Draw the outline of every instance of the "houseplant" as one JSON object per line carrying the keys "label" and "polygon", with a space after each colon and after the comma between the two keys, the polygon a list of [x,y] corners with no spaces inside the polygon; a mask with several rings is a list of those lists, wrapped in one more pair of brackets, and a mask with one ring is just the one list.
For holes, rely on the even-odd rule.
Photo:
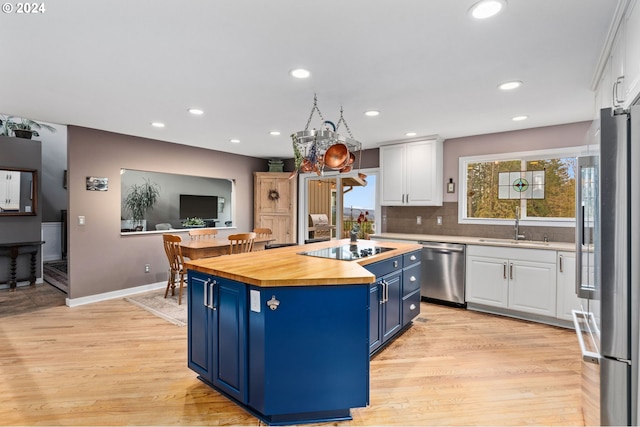
{"label": "houseplant", "polygon": [[144,231],[145,227],[144,218],[147,211],[151,210],[157,201],[160,194],[159,190],[160,188],[158,184],[146,179],[143,184],[132,184],[129,188],[123,202],[124,207],[131,215],[136,231]]}
{"label": "houseplant", "polygon": [[55,128],[49,125],[37,122],[30,119],[11,116],[6,116],[2,115],[0,118],[0,135],[11,136],[11,134],[17,137],[29,139],[33,136],[40,136],[36,129],[45,129],[51,132],[56,132]]}
{"label": "houseplant", "polygon": [[186,218],[181,224],[185,227],[203,227],[205,226],[205,222],[202,218],[194,217],[192,218]]}

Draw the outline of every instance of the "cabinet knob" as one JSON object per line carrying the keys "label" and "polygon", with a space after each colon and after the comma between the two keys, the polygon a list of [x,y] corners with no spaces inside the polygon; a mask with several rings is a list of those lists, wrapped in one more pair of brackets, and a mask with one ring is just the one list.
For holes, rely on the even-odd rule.
{"label": "cabinet knob", "polygon": [[414,255],[411,255],[410,258],[411,261],[414,261],[418,258]]}
{"label": "cabinet knob", "polygon": [[409,280],[412,282],[413,282],[417,280],[415,276],[411,276]]}
{"label": "cabinet knob", "polygon": [[412,311],[416,309],[416,305],[415,304],[411,304],[409,308],[410,308],[411,312]]}

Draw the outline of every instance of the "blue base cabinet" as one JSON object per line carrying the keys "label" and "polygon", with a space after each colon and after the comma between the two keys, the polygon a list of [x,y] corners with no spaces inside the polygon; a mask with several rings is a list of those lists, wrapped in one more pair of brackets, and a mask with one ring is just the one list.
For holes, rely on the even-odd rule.
{"label": "blue base cabinet", "polygon": [[370,338],[369,347],[371,355],[377,353],[409,326],[411,322],[420,312],[420,251],[415,251],[409,253],[370,264],[365,266],[370,272],[376,275],[376,283],[370,285],[370,319],[369,334]]}
{"label": "blue base cabinet", "polygon": [[247,369],[246,316],[246,284],[226,279],[214,277],[190,271],[188,289],[188,366],[200,375],[202,380],[242,403],[246,403],[247,399],[246,377]]}
{"label": "blue base cabinet", "polygon": [[249,287],[251,307],[249,314],[249,345],[251,352],[249,363],[249,405],[261,414],[263,419],[270,424],[297,422],[318,422],[332,420],[350,419],[350,408],[367,406],[369,399],[368,303],[368,284],[358,285],[265,288]]}
{"label": "blue base cabinet", "polygon": [[277,425],[344,420],[351,419],[350,408],[367,406],[369,399],[369,285],[274,287],[261,288],[189,270],[188,301],[188,365],[206,383],[234,400],[267,424]]}

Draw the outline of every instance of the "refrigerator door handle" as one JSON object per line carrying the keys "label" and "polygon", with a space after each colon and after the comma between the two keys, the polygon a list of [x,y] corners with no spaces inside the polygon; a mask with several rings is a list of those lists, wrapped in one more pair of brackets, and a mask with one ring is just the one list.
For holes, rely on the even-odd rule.
{"label": "refrigerator door handle", "polygon": [[583,361],[595,364],[600,364],[600,359],[601,357],[599,353],[590,351],[587,350],[584,342],[583,333],[580,324],[579,317],[583,319],[588,323],[590,318],[594,318],[592,314],[577,310],[572,310],[572,315],[576,334],[578,339]]}

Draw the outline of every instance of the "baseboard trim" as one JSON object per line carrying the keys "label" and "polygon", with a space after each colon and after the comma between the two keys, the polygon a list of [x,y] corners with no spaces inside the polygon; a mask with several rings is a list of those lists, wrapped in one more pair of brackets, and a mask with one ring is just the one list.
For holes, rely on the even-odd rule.
{"label": "baseboard trim", "polygon": [[166,287],[166,282],[158,282],[136,287],[103,293],[79,298],[66,298],[66,306],[73,307],[114,299],[121,298],[153,290],[162,289]]}

